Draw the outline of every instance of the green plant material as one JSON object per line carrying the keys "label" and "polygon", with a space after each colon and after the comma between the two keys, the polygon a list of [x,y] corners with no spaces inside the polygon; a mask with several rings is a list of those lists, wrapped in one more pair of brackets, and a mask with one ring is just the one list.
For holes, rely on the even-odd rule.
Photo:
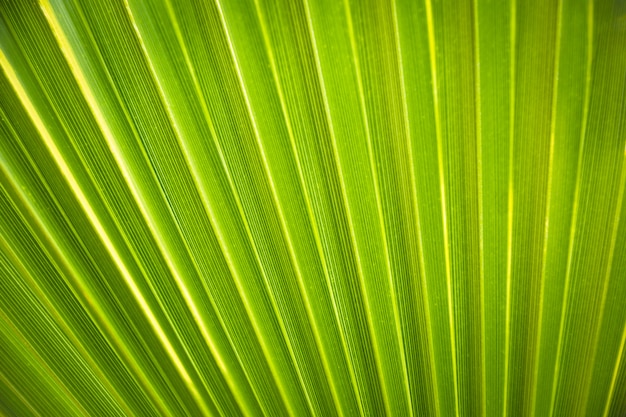
{"label": "green plant material", "polygon": [[443,1],[439,0],[3,0],[0,13],[0,416],[356,416],[623,416],[626,412],[626,4],[623,0]]}

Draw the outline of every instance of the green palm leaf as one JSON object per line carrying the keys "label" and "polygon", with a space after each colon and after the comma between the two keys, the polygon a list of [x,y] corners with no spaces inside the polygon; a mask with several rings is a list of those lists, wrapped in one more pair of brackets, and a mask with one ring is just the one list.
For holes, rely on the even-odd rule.
{"label": "green palm leaf", "polygon": [[620,416],[626,413],[626,130],[626,3],[621,0],[492,1],[392,0],[111,0],[4,0],[0,7],[0,414],[7,416],[236,416],[382,416]]}

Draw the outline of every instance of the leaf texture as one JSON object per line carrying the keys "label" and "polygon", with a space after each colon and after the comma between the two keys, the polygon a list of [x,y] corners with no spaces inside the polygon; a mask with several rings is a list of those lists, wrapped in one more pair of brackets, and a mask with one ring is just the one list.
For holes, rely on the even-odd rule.
{"label": "leaf texture", "polygon": [[417,0],[111,0],[5,0],[0,6],[0,415],[11,416],[564,416],[622,416],[626,411],[626,9],[624,0],[470,1]]}

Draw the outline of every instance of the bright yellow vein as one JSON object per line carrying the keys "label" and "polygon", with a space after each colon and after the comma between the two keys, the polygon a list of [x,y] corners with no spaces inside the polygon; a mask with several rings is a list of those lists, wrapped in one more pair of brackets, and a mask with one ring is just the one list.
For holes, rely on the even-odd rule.
{"label": "bright yellow vein", "polygon": [[626,3],[621,0],[440,1],[436,0],[36,0],[6,0],[0,3],[0,416],[598,416],[613,417],[626,415],[626,39]]}

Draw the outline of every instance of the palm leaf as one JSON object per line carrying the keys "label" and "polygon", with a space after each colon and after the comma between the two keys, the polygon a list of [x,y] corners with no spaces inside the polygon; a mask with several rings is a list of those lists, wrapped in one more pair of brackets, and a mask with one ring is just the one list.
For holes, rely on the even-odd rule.
{"label": "palm leaf", "polygon": [[111,0],[4,0],[0,8],[0,414],[8,416],[392,415],[399,416],[618,416],[626,414],[626,89],[626,3],[621,0],[490,1],[320,0]]}

